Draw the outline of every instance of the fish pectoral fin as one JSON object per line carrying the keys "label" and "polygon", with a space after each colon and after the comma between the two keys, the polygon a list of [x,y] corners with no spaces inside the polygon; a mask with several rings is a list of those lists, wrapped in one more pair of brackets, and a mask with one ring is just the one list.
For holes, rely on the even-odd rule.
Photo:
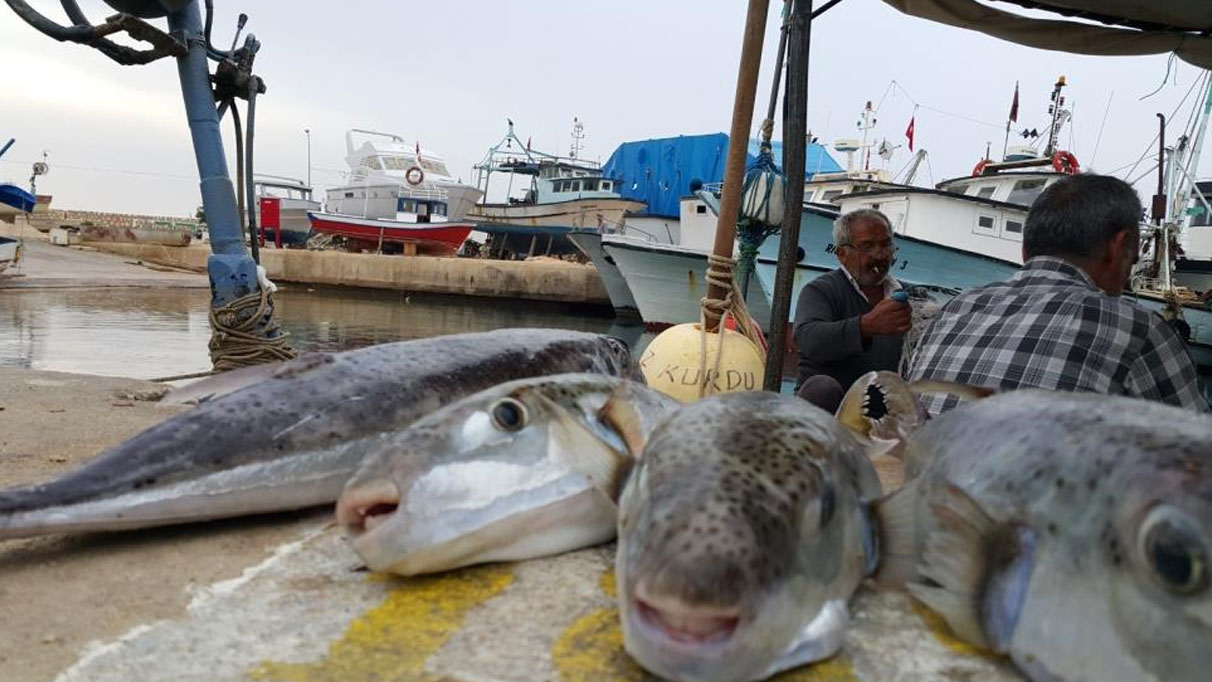
{"label": "fish pectoral fin", "polygon": [[917,576],[918,533],[916,511],[916,501],[921,483],[916,479],[905,484],[902,488],[871,503],[871,511],[875,519],[879,564],[872,577],[875,582],[883,586],[902,587]]}
{"label": "fish pectoral fin", "polygon": [[763,676],[770,676],[782,671],[830,658],[838,652],[844,643],[850,620],[850,614],[845,601],[838,599],[832,599],[827,601],[817,615],[796,638],[783,653],[778,656],[764,672]]}
{"label": "fish pectoral fin", "polygon": [[621,489],[634,461],[629,455],[618,451],[582,425],[560,411],[556,411],[558,417],[551,423],[549,450],[555,457],[586,478],[613,501],[617,503]]}
{"label": "fish pectoral fin", "polygon": [[1026,592],[1025,588],[1030,576],[1031,552],[1023,546],[1015,529],[994,520],[962,490],[948,482],[930,508],[936,526],[926,538],[918,570],[920,579],[909,584],[908,589],[913,596],[943,617],[957,636],[969,642],[998,653],[1005,653]]}
{"label": "fish pectoral fin", "polygon": [[638,459],[647,439],[642,419],[631,402],[627,400],[628,382],[620,382],[618,387],[613,391],[608,399],[598,411],[598,419],[608,428],[618,434],[633,459]]}
{"label": "fish pectoral fin", "polygon": [[915,394],[930,393],[943,393],[957,396],[963,400],[970,401],[982,399],[998,393],[996,389],[973,386],[954,382],[933,380],[920,380],[909,383],[909,390]]}

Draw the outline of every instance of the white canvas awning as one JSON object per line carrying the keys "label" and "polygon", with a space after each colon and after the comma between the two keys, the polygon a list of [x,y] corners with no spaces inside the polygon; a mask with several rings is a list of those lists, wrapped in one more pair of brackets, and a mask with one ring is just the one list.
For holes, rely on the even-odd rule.
{"label": "white canvas awning", "polygon": [[[1185,61],[1202,68],[1212,68],[1212,2],[1205,0],[1001,0],[1006,4],[1013,4],[1086,20],[1046,19],[1025,16],[970,0],[883,0],[889,5],[907,14],[966,29],[975,30],[1009,41],[1037,48],[1092,55],[1122,56],[1156,54],[1172,52]],[[1102,26],[1085,22],[1096,21]]]}

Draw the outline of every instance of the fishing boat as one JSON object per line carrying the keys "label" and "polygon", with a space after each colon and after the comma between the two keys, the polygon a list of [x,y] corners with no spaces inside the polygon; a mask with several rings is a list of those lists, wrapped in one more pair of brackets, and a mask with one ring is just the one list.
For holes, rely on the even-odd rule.
{"label": "fishing boat", "polygon": [[0,220],[9,223],[13,223],[18,215],[22,215],[33,211],[36,205],[36,196],[30,193],[19,186],[11,183],[0,183]]}
{"label": "fishing boat", "polygon": [[312,199],[312,188],[301,180],[278,176],[258,174],[253,180],[258,203],[258,228],[263,239],[278,246],[304,246],[311,232],[311,228],[307,213],[321,210],[321,203]]}
{"label": "fishing boat", "polygon": [[[1022,266],[1022,234],[1028,208],[1046,187],[1064,177],[1081,172],[1079,162],[1071,152],[1057,148],[1061,130],[1071,116],[1060,93],[1066,82],[1062,76],[1054,87],[1049,108],[1051,123],[1047,137],[1035,136],[1043,149],[1027,145],[1007,146],[1002,161],[980,158],[970,174],[945,180],[931,188],[912,185],[912,173],[902,183],[875,176],[816,182],[806,185],[805,196],[834,203],[842,214],[866,208],[882,211],[892,224],[898,251],[892,274],[905,284],[923,287],[945,297],[967,288],[1007,278]],[[794,312],[801,288],[821,273],[838,267],[830,224],[804,222],[800,231],[790,310]],[[772,298],[779,248],[778,239],[769,239],[760,247],[755,270],[763,291]],[[869,106],[862,121],[867,121]]]}
{"label": "fishing boat", "polygon": [[[403,189],[403,193],[419,188],[442,196],[442,214],[451,220],[461,220],[483,194],[479,189],[465,184],[451,175],[443,157],[429,150],[422,149],[418,141],[409,145],[400,135],[361,129],[350,129],[346,133],[348,184],[327,190],[325,210],[334,213],[367,217],[376,217],[362,212],[363,195],[360,190],[373,186],[377,188],[394,186]],[[355,139],[363,141],[355,146]]]}
{"label": "fishing boat", "polygon": [[[602,234],[601,246],[605,254],[618,270],[632,296],[641,318],[648,328],[658,329],[699,319],[701,300],[708,292],[705,277],[717,222],[718,197],[712,190],[702,189],[681,198],[680,242],[675,244],[656,241],[634,231],[618,234]],[[764,328],[768,327],[770,306],[758,287],[752,287],[745,298],[752,317]],[[612,305],[619,306],[612,297]]]}
{"label": "fishing boat", "polygon": [[[576,229],[617,230],[629,214],[641,212],[647,207],[643,202],[624,198],[618,193],[617,180],[605,176],[598,164],[580,158],[580,141],[584,136],[582,123],[574,118],[573,143],[567,158],[532,149],[529,139],[525,144],[515,135],[513,121],[508,119],[507,133],[474,168],[478,171],[477,187],[487,195],[493,173],[509,176],[504,203],[479,203],[467,214],[477,225],[477,229],[489,235],[492,250],[497,257],[512,255],[556,255],[574,252],[578,249],[566,238],[569,232]],[[514,186],[514,177],[522,177],[526,183],[520,188]]]}
{"label": "fishing boat", "polygon": [[469,221],[451,221],[447,215],[449,198],[445,191],[433,185],[421,185],[413,187],[392,183],[382,184],[349,185],[327,191],[327,206],[339,206],[357,213],[343,213],[328,211],[310,211],[307,215],[313,233],[342,238],[347,249],[394,253],[447,256],[455,255],[475,226]]}

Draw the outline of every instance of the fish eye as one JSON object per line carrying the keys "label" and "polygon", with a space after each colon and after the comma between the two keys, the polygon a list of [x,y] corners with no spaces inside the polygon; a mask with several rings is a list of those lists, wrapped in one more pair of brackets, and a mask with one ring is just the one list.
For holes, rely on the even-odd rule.
{"label": "fish eye", "polygon": [[525,427],[527,422],[527,411],[523,404],[512,398],[504,398],[494,405],[491,411],[491,415],[495,425],[502,430],[509,432],[516,432]]}
{"label": "fish eye", "polygon": [[1162,507],[1151,511],[1142,526],[1142,553],[1155,578],[1168,590],[1177,594],[1190,595],[1206,590],[1209,586],[1209,555],[1208,548],[1189,522],[1169,508]]}

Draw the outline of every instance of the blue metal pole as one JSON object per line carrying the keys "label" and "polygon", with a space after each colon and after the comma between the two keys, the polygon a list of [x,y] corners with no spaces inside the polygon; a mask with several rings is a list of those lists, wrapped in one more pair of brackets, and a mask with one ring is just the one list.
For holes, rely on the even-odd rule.
{"label": "blue metal pole", "polygon": [[168,15],[169,31],[188,46],[188,55],[177,58],[179,75],[200,178],[200,186],[206,220],[210,233],[212,253],[208,261],[213,307],[217,308],[256,291],[259,287],[255,264],[245,249],[234,187],[228,174],[214,96],[211,89],[202,20],[197,0],[191,0],[183,8]]}

